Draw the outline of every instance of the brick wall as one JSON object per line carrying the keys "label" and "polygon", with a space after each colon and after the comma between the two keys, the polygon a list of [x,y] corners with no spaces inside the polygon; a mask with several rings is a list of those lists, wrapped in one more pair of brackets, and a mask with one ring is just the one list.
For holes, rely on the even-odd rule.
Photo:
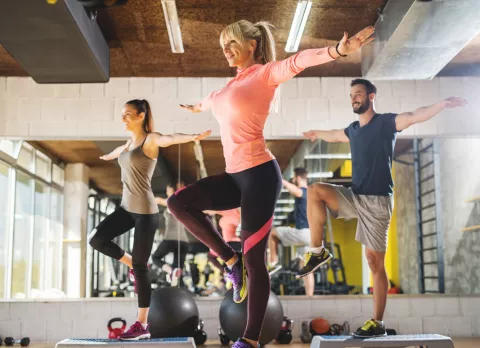
{"label": "brick wall", "polygon": [[[213,130],[213,136],[219,136],[218,124],[209,112],[198,114],[190,114],[177,107],[181,103],[197,103],[210,92],[224,86],[229,78],[113,78],[107,84],[72,84],[38,85],[31,78],[15,77],[0,77],[0,137],[31,139],[124,139],[126,134],[120,121],[122,107],[127,100],[135,98],[145,98],[151,102],[157,131],[165,133],[178,132],[188,133],[197,132],[208,128]],[[480,105],[476,95],[480,82],[480,77],[447,77],[424,81],[378,81],[377,112],[400,112],[413,110],[417,107],[438,101],[444,97],[455,95],[469,99],[470,104],[466,108],[445,111],[435,119],[402,132],[401,136],[471,136],[480,134],[480,121],[477,115]],[[265,127],[266,138],[289,138],[301,136],[301,132],[313,128],[329,129],[345,127],[357,117],[352,112],[348,97],[351,78],[295,78],[282,85],[277,112],[272,113]]]}

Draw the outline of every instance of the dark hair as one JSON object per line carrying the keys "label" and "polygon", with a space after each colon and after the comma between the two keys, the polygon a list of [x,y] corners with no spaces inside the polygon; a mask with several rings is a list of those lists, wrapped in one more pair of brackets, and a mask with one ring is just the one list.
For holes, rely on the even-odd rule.
{"label": "dark hair", "polygon": [[126,104],[132,105],[136,110],[138,114],[143,113],[145,113],[144,121],[143,123],[143,127],[146,133],[149,133],[153,131],[153,119],[152,115],[151,108],[147,100],[143,99],[144,100],[135,99],[127,102]]}
{"label": "dark hair", "polygon": [[372,93],[376,94],[377,93],[377,89],[375,85],[371,82],[365,79],[353,79],[350,86],[352,87],[356,85],[363,85],[366,89],[367,95],[371,94]]}
{"label": "dark hair", "polygon": [[306,179],[308,174],[308,172],[305,168],[301,167],[298,167],[294,169],[294,175]]}

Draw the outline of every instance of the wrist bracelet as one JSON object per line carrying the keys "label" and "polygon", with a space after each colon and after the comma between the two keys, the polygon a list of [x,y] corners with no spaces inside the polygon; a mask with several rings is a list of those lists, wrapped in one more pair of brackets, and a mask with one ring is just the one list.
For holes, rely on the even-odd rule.
{"label": "wrist bracelet", "polygon": [[344,57],[348,56],[347,55],[343,55],[338,51],[338,47],[340,43],[339,41],[336,46],[336,51],[338,55],[339,53],[339,56]]}

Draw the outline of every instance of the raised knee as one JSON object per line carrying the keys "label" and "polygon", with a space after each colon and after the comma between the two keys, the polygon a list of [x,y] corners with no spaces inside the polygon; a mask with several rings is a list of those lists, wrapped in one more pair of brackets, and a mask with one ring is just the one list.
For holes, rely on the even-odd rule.
{"label": "raised knee", "polygon": [[372,252],[367,252],[366,255],[367,261],[370,269],[372,273],[376,273],[381,271],[385,269],[384,262],[384,257],[380,255],[376,254]]}
{"label": "raised knee", "polygon": [[326,190],[325,189],[325,185],[321,183],[315,183],[311,185],[310,185],[307,190],[307,197],[310,199],[324,199]]}

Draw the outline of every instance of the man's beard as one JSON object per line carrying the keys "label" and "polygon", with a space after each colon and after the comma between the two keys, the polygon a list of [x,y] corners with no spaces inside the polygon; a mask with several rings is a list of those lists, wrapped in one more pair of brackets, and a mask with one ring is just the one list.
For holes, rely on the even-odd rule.
{"label": "man's beard", "polygon": [[358,109],[353,108],[353,112],[357,114],[362,114],[366,112],[369,109],[370,105],[370,101],[367,97],[363,102],[358,108]]}

